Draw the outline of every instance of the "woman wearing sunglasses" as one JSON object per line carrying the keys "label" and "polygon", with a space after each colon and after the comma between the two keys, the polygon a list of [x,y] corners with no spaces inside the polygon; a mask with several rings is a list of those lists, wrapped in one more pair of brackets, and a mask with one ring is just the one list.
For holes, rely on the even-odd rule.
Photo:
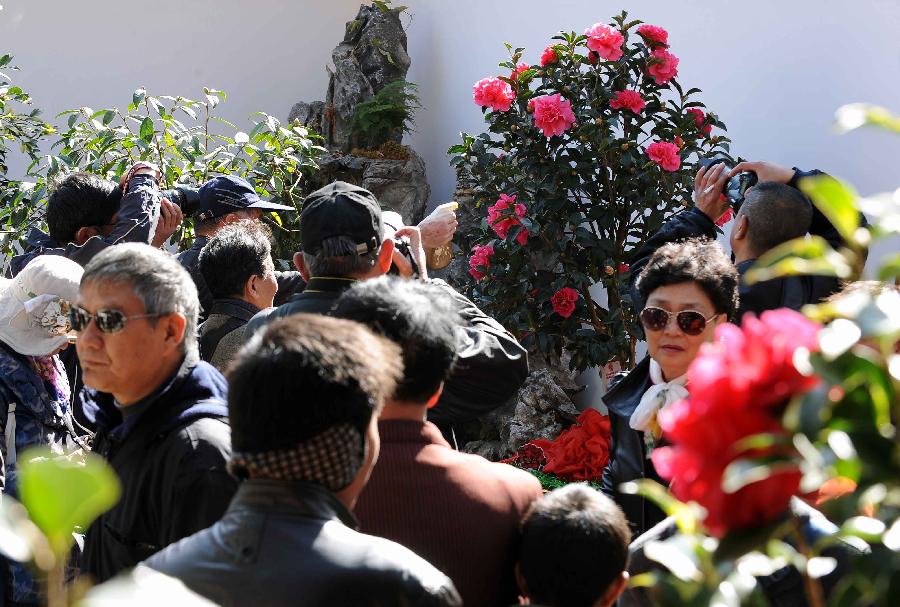
{"label": "woman wearing sunglasses", "polygon": [[721,247],[714,241],[696,239],[665,245],[656,251],[638,278],[637,289],[645,304],[639,315],[646,337],[648,356],[612,387],[603,399],[609,410],[611,425],[610,461],[603,475],[601,486],[621,506],[629,520],[636,537],[663,519],[664,513],[642,497],[620,494],[617,487],[622,483],[642,478],[650,478],[665,484],[658,476],[649,457],[653,449],[660,444],[660,430],[656,421],[659,410],[688,395],[687,370],[703,343],[713,340],[715,327],[733,318],[738,304],[738,273]]}
{"label": "woman wearing sunglasses", "polygon": [[[35,258],[12,280],[0,285],[0,487],[5,494],[17,497],[16,476],[17,459],[26,448],[41,445],[48,447],[52,453],[60,455],[69,453],[79,448],[79,440],[74,429],[70,403],[70,388],[64,369],[56,354],[67,346],[70,329],[67,317],[68,304],[77,297],[83,269],[75,262],[57,255],[43,255]],[[5,601],[0,600],[0,604],[41,604],[39,586],[24,564],[0,559],[0,573],[5,591]]]}

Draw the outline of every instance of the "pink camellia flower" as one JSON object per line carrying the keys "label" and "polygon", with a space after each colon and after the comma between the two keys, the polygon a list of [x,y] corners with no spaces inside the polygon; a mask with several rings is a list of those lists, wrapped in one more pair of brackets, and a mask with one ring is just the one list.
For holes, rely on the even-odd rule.
{"label": "pink camellia flower", "polygon": [[648,63],[648,72],[654,79],[657,84],[665,84],[678,75],[677,67],[679,63],[679,59],[672,54],[662,49],[656,49],[651,53]]}
{"label": "pink camellia flower", "polygon": [[505,112],[510,108],[512,103],[515,98],[515,94],[510,84],[496,77],[494,78],[485,78],[476,82],[473,88],[473,99],[476,104],[483,107],[489,107],[495,111]]}
{"label": "pink camellia flower", "polygon": [[624,41],[624,36],[618,31],[606,24],[601,23],[597,23],[583,32],[587,38],[586,44],[588,48],[596,53],[605,60],[612,61],[617,61],[623,56],[622,45]]}
{"label": "pink camellia flower", "polygon": [[[680,500],[697,502],[707,510],[705,524],[712,534],[721,537],[730,530],[758,526],[782,516],[792,496],[798,494],[801,474],[782,421],[783,408],[790,399],[815,387],[820,379],[799,372],[792,362],[798,347],[816,351],[819,326],[793,310],[779,309],[765,312],[758,319],[751,314],[744,316],[741,327],[726,323],[716,328],[714,341],[704,345],[688,370],[689,397],[661,411],[658,420],[668,445],[653,451],[652,461],[660,477],[671,480],[670,491]],[[766,478],[751,482],[731,493],[723,488],[723,476],[728,465],[739,459],[760,459],[775,456],[786,460]],[[744,438],[765,433],[779,437],[770,447],[738,447]]]}
{"label": "pink camellia flower", "polygon": [[542,67],[555,63],[559,60],[559,56],[557,52],[552,45],[546,47],[542,53],[540,59]]}
{"label": "pink camellia flower", "polygon": [[[509,231],[513,226],[522,224],[519,219],[525,216],[526,212],[526,208],[524,204],[515,202],[516,195],[509,196],[505,194],[501,194],[495,204],[488,208],[488,224],[495,232],[500,239],[505,240]],[[523,227],[516,236],[516,242],[523,246],[528,243],[529,234],[528,230]],[[511,215],[508,211],[511,207],[514,211],[515,215]]]}
{"label": "pink camellia flower", "polygon": [[573,288],[565,287],[557,291],[551,298],[551,303],[554,311],[562,317],[567,319],[574,312],[579,293]]}
{"label": "pink camellia flower", "polygon": [[570,101],[558,94],[546,95],[533,99],[534,109],[534,123],[548,138],[556,135],[560,135],[571,127],[575,120],[575,115],[571,107]]}
{"label": "pink camellia flower", "polygon": [[485,272],[479,269],[487,270],[490,266],[490,259],[494,254],[494,248],[490,245],[481,246],[477,245],[473,249],[472,254],[469,260],[469,272],[476,280],[480,280],[485,277]]}
{"label": "pink camellia flower", "polygon": [[678,146],[673,143],[659,141],[653,143],[647,147],[646,152],[649,158],[665,170],[671,172],[678,170],[681,165],[681,160]]}
{"label": "pink camellia flower", "polygon": [[706,120],[706,115],[700,108],[688,108],[685,113],[693,115],[696,126],[700,132],[705,135],[709,135],[712,130],[712,124],[705,124]]}
{"label": "pink camellia flower", "polygon": [[624,90],[620,91],[616,91],[610,102],[611,109],[625,109],[630,110],[634,113],[639,115],[646,105],[646,103],[642,97],[637,91],[629,90]]}
{"label": "pink camellia flower", "polygon": [[666,47],[668,46],[668,32],[661,27],[648,24],[644,24],[637,29],[637,33],[644,39],[645,43],[652,48],[657,46]]}
{"label": "pink camellia flower", "polygon": [[513,70],[510,75],[510,79],[515,81],[519,79],[521,73],[531,68],[528,64],[523,62],[516,65],[516,66]]}

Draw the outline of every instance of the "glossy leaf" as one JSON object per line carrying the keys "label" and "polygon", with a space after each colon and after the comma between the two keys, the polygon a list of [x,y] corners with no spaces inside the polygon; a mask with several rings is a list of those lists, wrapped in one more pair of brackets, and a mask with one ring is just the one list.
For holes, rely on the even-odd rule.
{"label": "glossy leaf", "polygon": [[18,462],[19,472],[19,488],[22,501],[31,518],[46,536],[55,555],[61,557],[65,555],[74,541],[72,534],[76,529],[86,529],[102,513],[109,509],[118,501],[121,491],[119,481],[112,469],[103,458],[90,453],[83,454],[83,462],[80,456],[65,457],[50,453],[46,449],[38,447],[30,449],[21,454]]}
{"label": "glossy leaf", "polygon": [[745,274],[745,279],[749,284],[794,275],[811,275],[834,276],[847,279],[852,273],[852,266],[844,255],[836,251],[820,235],[788,241],[772,249],[761,256]]}
{"label": "glossy leaf", "polygon": [[833,177],[825,175],[802,178],[799,183],[800,188],[812,201],[838,231],[845,241],[849,243],[856,243],[858,240],[856,232],[860,225],[859,211],[856,204],[858,196],[850,186]]}

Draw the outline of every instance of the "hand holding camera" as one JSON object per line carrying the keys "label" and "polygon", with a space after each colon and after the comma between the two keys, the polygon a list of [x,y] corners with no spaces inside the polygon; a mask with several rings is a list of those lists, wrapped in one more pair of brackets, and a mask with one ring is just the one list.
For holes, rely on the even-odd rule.
{"label": "hand holding camera", "polygon": [[393,264],[397,269],[400,276],[411,278],[427,278],[425,251],[422,245],[422,234],[417,226],[405,226],[396,231],[394,235],[395,248],[393,256]]}
{"label": "hand holding camera", "polygon": [[731,209],[736,213],[743,203],[745,194],[749,189],[759,181],[758,175],[748,166],[756,163],[740,163],[732,170],[722,158],[701,159],[698,163],[701,167],[695,178],[694,205],[716,223]]}

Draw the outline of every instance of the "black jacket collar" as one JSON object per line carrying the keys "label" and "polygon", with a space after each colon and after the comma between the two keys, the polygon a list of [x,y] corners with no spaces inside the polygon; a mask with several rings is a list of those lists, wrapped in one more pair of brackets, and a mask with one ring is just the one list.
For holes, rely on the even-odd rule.
{"label": "black jacket collar", "polygon": [[347,526],[355,530],[360,526],[357,519],[338,499],[335,494],[318,484],[306,482],[294,482],[265,479],[249,479],[242,482],[229,507],[229,512],[251,509],[258,512],[275,513],[303,516],[325,521],[337,519]]}
{"label": "black jacket collar", "polygon": [[649,379],[650,356],[646,356],[636,367],[622,377],[618,382],[613,384],[609,391],[601,398],[611,412],[627,417],[631,415],[639,403],[641,397],[646,390]]}
{"label": "black jacket collar", "polygon": [[236,318],[243,321],[249,321],[260,309],[254,305],[239,298],[221,298],[215,300],[211,309],[208,315],[224,315]]}

